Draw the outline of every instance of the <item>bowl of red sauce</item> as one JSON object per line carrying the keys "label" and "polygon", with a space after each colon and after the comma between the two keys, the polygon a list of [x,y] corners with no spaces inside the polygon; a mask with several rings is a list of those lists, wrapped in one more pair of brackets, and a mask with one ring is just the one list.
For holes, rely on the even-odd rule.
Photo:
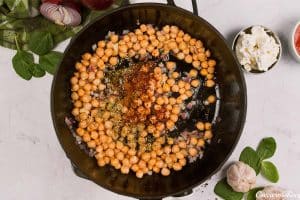
{"label": "bowl of red sauce", "polygon": [[292,52],[295,58],[299,63],[300,61],[300,22],[298,22],[294,28],[292,32],[292,37],[291,46]]}

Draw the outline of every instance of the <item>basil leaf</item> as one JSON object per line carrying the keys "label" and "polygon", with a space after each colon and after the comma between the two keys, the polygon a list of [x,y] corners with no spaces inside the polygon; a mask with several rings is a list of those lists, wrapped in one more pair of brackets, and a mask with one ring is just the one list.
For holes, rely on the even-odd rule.
{"label": "basil leaf", "polygon": [[34,63],[34,59],[33,54],[22,50],[18,50],[16,54],[13,58],[12,61],[13,67],[16,73],[21,77],[26,80],[30,80],[32,77],[32,71]]}
{"label": "basil leaf", "polygon": [[248,192],[246,200],[256,200],[256,196],[257,192],[262,190],[265,188],[261,187],[256,187],[258,188],[254,188]]}
{"label": "basil leaf", "polygon": [[63,55],[62,53],[54,51],[52,51],[46,55],[40,56],[39,61],[39,65],[40,63],[41,68],[51,74],[54,74],[57,68],[57,67],[61,60]]}
{"label": "basil leaf", "polygon": [[244,194],[240,192],[235,192],[228,184],[226,180],[226,178],[225,178],[221,180],[216,184],[216,185],[214,189],[215,194],[216,194],[226,200],[240,200],[242,199]]}
{"label": "basil leaf", "polygon": [[261,173],[265,178],[273,183],[274,183],[278,182],[279,178],[279,174],[277,169],[275,165],[271,162],[267,161],[263,161],[261,165]]}
{"label": "basil leaf", "polygon": [[273,156],[276,150],[276,143],[274,138],[270,137],[269,138],[265,138],[262,140],[257,148],[257,153],[261,159],[262,160],[269,158]]}
{"label": "basil leaf", "polygon": [[43,31],[34,31],[31,35],[28,42],[28,48],[33,52],[39,55],[43,55],[49,52],[53,49],[54,45],[53,38],[51,34],[51,33]]}
{"label": "basil leaf", "polygon": [[36,64],[34,64],[33,67],[32,75],[35,77],[38,77],[36,78],[42,77],[46,74],[45,70],[42,69],[40,65]]}
{"label": "basil leaf", "polygon": [[261,162],[259,157],[257,153],[250,147],[246,147],[242,152],[240,156],[239,161],[241,161],[247,164],[255,170],[257,175],[260,171],[260,168]]}

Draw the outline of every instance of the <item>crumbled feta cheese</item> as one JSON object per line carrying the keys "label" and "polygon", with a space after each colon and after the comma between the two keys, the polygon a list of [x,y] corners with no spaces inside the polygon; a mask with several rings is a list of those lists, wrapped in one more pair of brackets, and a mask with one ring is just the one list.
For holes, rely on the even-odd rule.
{"label": "crumbled feta cheese", "polygon": [[280,45],[276,43],[274,37],[268,35],[264,28],[260,26],[254,26],[251,30],[251,34],[247,34],[244,32],[241,33],[237,41],[236,47],[235,51],[238,59],[241,65],[243,65],[246,70],[249,71],[252,69],[263,71],[267,71],[269,67],[277,61],[280,50]]}

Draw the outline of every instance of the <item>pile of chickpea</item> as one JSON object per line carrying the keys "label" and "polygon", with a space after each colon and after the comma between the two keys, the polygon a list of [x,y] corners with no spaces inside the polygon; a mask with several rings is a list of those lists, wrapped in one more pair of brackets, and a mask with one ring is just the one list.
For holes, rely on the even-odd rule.
{"label": "pile of chickpea", "polygon": [[[95,157],[100,167],[109,164],[126,175],[132,170],[139,179],[145,175],[153,172],[168,176],[171,169],[179,172],[187,163],[187,157],[196,157],[203,151],[206,141],[212,139],[211,122],[197,122],[194,128],[203,133],[202,137],[193,136],[186,139],[182,137],[175,138],[169,137],[167,133],[175,129],[186,100],[193,96],[195,89],[201,85],[198,75],[205,77],[204,87],[211,87],[215,86],[214,75],[216,63],[210,56],[210,51],[205,49],[201,41],[193,38],[175,26],[166,25],[160,31],[151,25],[142,24],[139,28],[120,37],[115,34],[110,34],[108,40],[98,41],[97,48],[93,54],[89,53],[82,54],[82,60],[75,65],[76,71],[71,79],[72,89],[71,97],[74,105],[72,113],[78,123],[77,133],[87,145],[96,152]],[[138,56],[142,58],[150,54],[154,58],[171,52],[179,59],[191,64],[194,68],[189,71],[190,81],[185,81],[176,70],[176,62],[166,61],[163,66],[140,65],[139,74],[149,74],[144,93],[140,92],[134,98],[130,98],[131,102],[124,103],[124,97],[119,97],[116,92],[105,80],[105,74],[110,70],[114,70],[120,59],[130,58]],[[206,99],[211,104],[217,100],[213,94]],[[132,80],[124,78],[125,83]],[[104,99],[98,96],[105,95]],[[138,73],[135,78],[139,77]],[[177,94],[175,98],[173,94]]]}

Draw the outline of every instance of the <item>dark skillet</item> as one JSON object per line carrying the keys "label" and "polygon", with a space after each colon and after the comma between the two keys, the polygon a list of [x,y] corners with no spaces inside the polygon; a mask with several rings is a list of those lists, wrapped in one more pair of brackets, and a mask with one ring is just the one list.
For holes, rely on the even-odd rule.
{"label": "dark skillet", "polygon": [[[146,3],[129,5],[116,9],[94,21],[78,34],[70,43],[65,52],[64,57],[54,77],[51,94],[51,105],[52,117],[57,136],[67,156],[70,160],[77,175],[86,178],[107,189],[120,194],[142,199],[159,199],[168,196],[181,196],[191,193],[192,189],[206,180],[219,170],[231,154],[240,137],[246,117],[246,87],[243,75],[238,64],[226,42],[220,33],[211,25],[203,19],[189,12],[175,6],[173,1],[169,0],[167,5],[151,3]],[[72,103],[70,97],[70,86],[69,81],[74,71],[74,65],[80,58],[84,52],[92,51],[91,48],[97,41],[104,38],[108,31],[115,31],[119,33],[126,29],[132,29],[136,28],[137,19],[142,23],[150,23],[160,27],[167,24],[176,25],[192,36],[202,40],[207,48],[211,50],[213,57],[218,61],[216,80],[218,84],[218,90],[220,94],[219,109],[217,120],[213,128],[214,137],[211,143],[207,148],[202,159],[188,165],[178,172],[172,172],[170,176],[164,177],[158,175],[146,176],[142,179],[135,178],[135,174],[124,175],[110,167],[98,167],[95,159],[90,157],[75,144],[75,139],[65,123],[65,117],[70,115],[72,107]]]}

